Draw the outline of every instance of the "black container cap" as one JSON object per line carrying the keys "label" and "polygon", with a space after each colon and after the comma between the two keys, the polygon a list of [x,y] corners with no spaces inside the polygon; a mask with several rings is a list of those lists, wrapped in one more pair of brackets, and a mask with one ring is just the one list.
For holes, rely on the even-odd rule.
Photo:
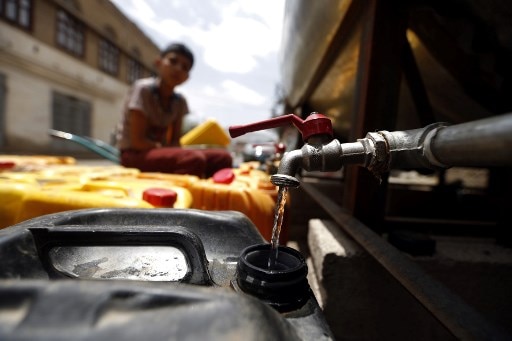
{"label": "black container cap", "polygon": [[294,249],[283,246],[278,246],[278,256],[274,267],[268,269],[268,262],[271,249],[271,244],[258,244],[249,247],[243,250],[240,256],[237,267],[237,284],[241,290],[260,299],[281,312],[291,311],[299,308],[306,303],[311,294],[307,278],[308,269],[304,258],[301,253]]}

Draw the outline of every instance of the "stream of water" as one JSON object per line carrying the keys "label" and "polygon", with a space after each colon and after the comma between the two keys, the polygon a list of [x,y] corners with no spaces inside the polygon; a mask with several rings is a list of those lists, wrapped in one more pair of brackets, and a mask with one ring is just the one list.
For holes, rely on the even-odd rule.
{"label": "stream of water", "polygon": [[288,192],[288,187],[284,186],[280,186],[278,192],[274,221],[271,240],[271,249],[269,255],[268,265],[268,269],[273,269],[275,266],[277,261],[278,255],[279,238],[283,221],[284,213],[285,206]]}

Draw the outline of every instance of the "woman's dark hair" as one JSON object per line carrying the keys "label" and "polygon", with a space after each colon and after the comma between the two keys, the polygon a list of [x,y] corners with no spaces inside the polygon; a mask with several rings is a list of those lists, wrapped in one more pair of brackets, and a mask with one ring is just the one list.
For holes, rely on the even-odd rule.
{"label": "woman's dark hair", "polygon": [[161,55],[162,57],[169,53],[170,52],[180,53],[181,54],[190,60],[191,64],[191,69],[194,63],[194,56],[191,50],[185,45],[181,43],[170,43],[166,48],[162,50]]}

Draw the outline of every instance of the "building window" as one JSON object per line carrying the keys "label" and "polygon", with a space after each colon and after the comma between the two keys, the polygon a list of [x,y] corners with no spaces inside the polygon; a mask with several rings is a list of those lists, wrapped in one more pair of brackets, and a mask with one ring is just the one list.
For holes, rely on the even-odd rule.
{"label": "building window", "polygon": [[30,29],[32,26],[32,0],[0,0],[0,18],[1,18],[19,27],[26,29]]}
{"label": "building window", "polygon": [[134,82],[136,80],[142,78],[142,73],[143,69],[141,64],[139,61],[141,58],[141,54],[138,48],[137,47],[133,47],[131,53],[132,51],[132,57],[129,57],[128,61],[127,80],[130,84]]}
{"label": "building window", "polygon": [[136,80],[142,78],[142,68],[141,64],[137,61],[133,59],[129,59],[128,64],[128,68],[127,79],[129,83],[133,83]]}
{"label": "building window", "polygon": [[57,45],[74,55],[80,57],[84,56],[85,38],[85,30],[84,26],[81,22],[62,10],[57,11]]}
{"label": "building window", "polygon": [[[58,130],[82,136],[91,136],[91,103],[68,95],[57,92],[53,92],[52,97],[52,129]],[[74,143],[69,143],[60,139],[52,139],[52,148],[60,152],[67,151],[65,152],[82,151],[84,148]]]}
{"label": "building window", "polygon": [[6,135],[5,114],[6,102],[7,94],[6,79],[6,75],[2,73],[0,73],[0,147],[4,147],[6,144]]}
{"label": "building window", "polygon": [[119,49],[112,43],[105,39],[100,40],[99,59],[99,63],[100,69],[112,75],[118,75],[119,55]]}

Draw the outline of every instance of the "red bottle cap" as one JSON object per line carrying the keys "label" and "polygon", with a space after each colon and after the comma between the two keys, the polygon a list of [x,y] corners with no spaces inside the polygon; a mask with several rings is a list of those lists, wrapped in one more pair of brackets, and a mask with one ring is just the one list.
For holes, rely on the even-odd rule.
{"label": "red bottle cap", "polygon": [[14,168],[16,164],[14,162],[10,161],[0,161],[0,170],[3,169],[9,169]]}
{"label": "red bottle cap", "polygon": [[177,199],[177,193],[171,189],[159,188],[147,188],[143,193],[143,199],[152,205],[158,207],[173,207]]}
{"label": "red bottle cap", "polygon": [[284,143],[277,143],[275,147],[276,153],[284,154],[285,150],[286,152],[286,147]]}
{"label": "red bottle cap", "polygon": [[225,168],[218,171],[214,174],[212,178],[214,183],[228,184],[232,183],[235,178],[235,175],[232,168]]}

